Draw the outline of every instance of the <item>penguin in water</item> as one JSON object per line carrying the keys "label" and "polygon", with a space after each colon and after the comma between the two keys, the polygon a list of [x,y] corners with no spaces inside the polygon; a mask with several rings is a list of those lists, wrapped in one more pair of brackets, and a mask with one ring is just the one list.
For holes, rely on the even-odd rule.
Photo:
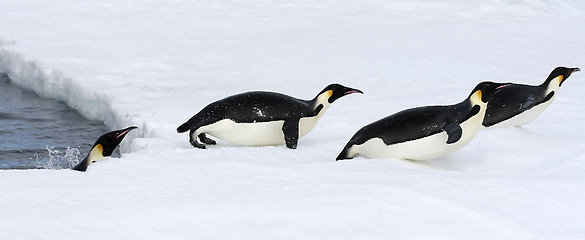
{"label": "penguin in water", "polygon": [[[349,94],[363,92],[357,89],[346,87],[339,84],[332,84],[324,88],[313,100],[303,100],[279,93],[258,91],[242,93],[224,98],[208,105],[186,122],[177,128],[178,133],[190,131],[190,144],[197,148],[205,149],[207,144],[216,144],[216,142],[205,135],[208,134],[235,144],[249,146],[285,145],[291,149],[295,149],[299,138],[310,132],[329,106],[336,100]],[[198,143],[197,138],[202,142]]]}
{"label": "penguin in water", "polygon": [[133,126],[120,130],[112,131],[105,134],[99,137],[94,144],[91,149],[89,153],[82,161],[72,168],[72,170],[82,171],[86,171],[89,165],[94,162],[101,160],[107,157],[111,156],[114,150],[120,143],[127,134],[132,130],[138,127]]}
{"label": "penguin in water", "polygon": [[487,108],[486,115],[483,121],[483,126],[488,127],[498,127],[519,126],[531,122],[549,106],[554,100],[564,81],[569,78],[571,74],[581,70],[577,68],[556,67],[550,74],[544,82],[540,85],[535,86],[520,84],[513,84],[497,92],[489,102]]}
{"label": "penguin in water", "polygon": [[506,84],[487,82],[482,82],[475,87],[467,99],[455,105],[439,106],[425,106],[404,110],[372,123],[363,127],[352,137],[335,160],[349,159],[359,156],[369,158],[391,158],[415,160],[426,160],[441,157],[457,150],[469,142],[475,135],[480,128],[485,114],[488,100],[492,97],[495,92],[506,87]]}

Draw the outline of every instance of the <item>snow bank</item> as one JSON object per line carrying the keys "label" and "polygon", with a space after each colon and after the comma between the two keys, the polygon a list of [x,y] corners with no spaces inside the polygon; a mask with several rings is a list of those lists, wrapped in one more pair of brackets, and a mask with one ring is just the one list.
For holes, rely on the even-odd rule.
{"label": "snow bank", "polygon": [[119,127],[119,124],[114,113],[110,107],[110,100],[107,96],[86,90],[79,83],[74,81],[57,70],[46,68],[36,61],[27,61],[21,54],[11,51],[2,48],[2,44],[0,44],[0,72],[7,74],[10,78],[12,83],[16,85],[33,91],[39,95],[44,97],[53,98],[64,102],[69,106],[79,111],[85,118],[104,121],[105,124],[111,128]]}

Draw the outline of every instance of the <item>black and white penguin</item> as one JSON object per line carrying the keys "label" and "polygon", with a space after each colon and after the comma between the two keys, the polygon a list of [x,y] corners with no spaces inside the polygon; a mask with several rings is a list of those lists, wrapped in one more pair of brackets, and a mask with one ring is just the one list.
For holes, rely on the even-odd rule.
{"label": "black and white penguin", "polygon": [[367,158],[391,158],[415,160],[426,160],[440,157],[455,151],[468,143],[482,127],[481,123],[484,117],[488,101],[496,92],[507,85],[490,82],[482,82],[475,87],[467,99],[455,105],[439,106],[430,106],[420,107],[404,110],[372,123],[363,127],[352,137],[335,160],[349,159],[359,156]]}
{"label": "black and white penguin", "polygon": [[127,134],[132,130],[138,127],[133,126],[120,130],[112,131],[105,134],[99,137],[94,144],[86,157],[82,161],[72,168],[72,170],[82,171],[86,171],[89,165],[94,162],[99,161],[107,157],[111,156],[114,150],[120,143]]}
{"label": "black and white penguin", "polygon": [[498,127],[519,126],[531,122],[540,114],[552,103],[565,80],[569,78],[571,74],[581,70],[578,68],[556,67],[542,84],[536,86],[520,84],[513,84],[497,92],[489,102],[483,124],[486,127]]}
{"label": "black and white penguin", "polygon": [[[310,132],[329,106],[336,100],[351,93],[363,93],[362,91],[337,84],[332,84],[323,89],[313,100],[304,100],[278,93],[257,91],[238,94],[219,100],[208,105],[186,122],[177,128],[177,132],[181,133],[190,130],[190,143],[195,147],[204,149],[206,144],[216,144],[216,142],[205,135],[208,134],[218,138],[238,145],[253,146],[280,145],[285,144],[288,148],[295,149],[299,138]],[[198,143],[197,138],[202,142]]]}

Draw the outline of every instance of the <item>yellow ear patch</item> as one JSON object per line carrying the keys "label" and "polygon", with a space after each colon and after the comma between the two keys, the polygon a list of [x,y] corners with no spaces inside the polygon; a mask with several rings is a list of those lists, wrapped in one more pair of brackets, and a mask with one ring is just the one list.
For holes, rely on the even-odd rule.
{"label": "yellow ear patch", "polygon": [[480,102],[481,100],[482,102],[482,92],[483,91],[480,90],[476,91],[476,94]]}
{"label": "yellow ear patch", "polygon": [[333,90],[329,90],[326,92],[328,96],[328,98],[332,96],[333,92]]}
{"label": "yellow ear patch", "polygon": [[477,90],[471,95],[470,95],[469,99],[473,105],[479,104],[483,103],[482,98],[482,92],[481,90]]}
{"label": "yellow ear patch", "polygon": [[100,160],[104,158],[103,153],[103,146],[100,144],[98,144],[90,151],[89,158],[91,162],[95,162]]}
{"label": "yellow ear patch", "polygon": [[556,78],[558,81],[558,82],[559,87],[562,82],[564,78],[564,75],[560,75]]}

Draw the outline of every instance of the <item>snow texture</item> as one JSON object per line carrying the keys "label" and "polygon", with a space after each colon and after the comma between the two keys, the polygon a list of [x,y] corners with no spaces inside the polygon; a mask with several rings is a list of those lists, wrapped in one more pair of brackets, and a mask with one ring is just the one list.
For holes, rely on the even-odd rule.
{"label": "snow texture", "polygon": [[[305,1],[228,0],[206,1],[146,1],[0,0],[0,71],[8,74],[19,86],[62,101],[81,112],[85,117],[103,121],[110,129],[138,126],[121,144],[122,156],[92,164],[86,173],[64,170],[0,171],[0,239],[491,239],[585,239],[585,141],[584,73],[575,73],[564,83],[554,103],[534,121],[521,128],[490,129],[479,132],[469,145],[443,158],[423,162],[359,158],[349,161],[333,161],[348,139],[362,126],[398,111],[415,106],[458,103],[464,99],[478,82],[485,80],[540,84],[556,66],[585,67],[585,2],[574,0],[451,0],[345,1],[327,0]],[[174,129],[210,102],[241,92],[259,90],[279,92],[311,100],[324,86],[334,82],[363,90],[365,95],[350,95],[334,103],[309,135],[301,138],[295,151],[282,146],[240,147],[222,141],[206,150],[191,148],[187,134],[177,134]]]}

